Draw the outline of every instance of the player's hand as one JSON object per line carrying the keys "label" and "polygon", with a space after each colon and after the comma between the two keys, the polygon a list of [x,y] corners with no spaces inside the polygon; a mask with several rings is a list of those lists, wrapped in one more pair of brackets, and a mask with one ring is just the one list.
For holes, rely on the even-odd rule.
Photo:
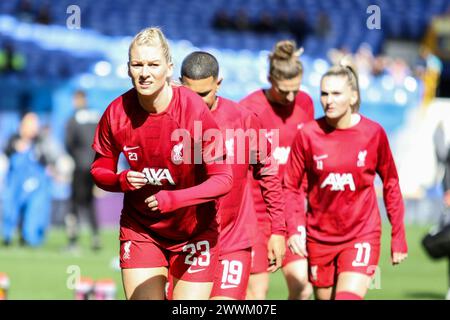
{"label": "player's hand", "polygon": [[127,179],[128,183],[134,187],[135,189],[139,189],[146,185],[148,181],[144,173],[130,170],[127,174]]}
{"label": "player's hand", "polygon": [[305,238],[298,234],[294,234],[289,238],[287,242],[289,248],[293,254],[296,254],[302,257],[306,257],[308,256],[306,247],[306,243]]}
{"label": "player's hand", "polygon": [[152,211],[157,211],[159,209],[158,206],[158,202],[155,196],[156,195],[153,195],[149,197],[145,200],[145,202],[151,210]]}
{"label": "player's hand", "polygon": [[395,265],[399,264],[407,258],[408,254],[406,253],[398,252],[394,252],[392,255],[391,260],[391,262],[394,266]]}
{"label": "player's hand", "polygon": [[282,265],[282,261],[285,255],[286,249],[285,240],[285,236],[281,235],[272,234],[269,240],[268,245],[268,250],[269,268],[266,270],[269,272],[274,272],[278,270]]}

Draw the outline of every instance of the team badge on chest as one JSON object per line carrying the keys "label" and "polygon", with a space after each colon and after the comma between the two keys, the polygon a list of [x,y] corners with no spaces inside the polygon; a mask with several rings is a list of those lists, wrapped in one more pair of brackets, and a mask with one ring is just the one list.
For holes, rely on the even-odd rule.
{"label": "team badge on chest", "polygon": [[365,165],[365,161],[367,154],[367,150],[363,150],[358,153],[358,156],[357,167],[364,167]]}
{"label": "team badge on chest", "polygon": [[172,162],[175,164],[180,164],[183,160],[183,143],[181,142],[173,146],[172,151]]}

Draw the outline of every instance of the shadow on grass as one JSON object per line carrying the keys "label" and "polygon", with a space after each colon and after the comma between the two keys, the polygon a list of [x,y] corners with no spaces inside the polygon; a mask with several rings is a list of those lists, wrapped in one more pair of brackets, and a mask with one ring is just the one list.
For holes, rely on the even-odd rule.
{"label": "shadow on grass", "polygon": [[445,294],[444,293],[428,292],[409,292],[411,293],[406,293],[406,297],[409,299],[427,299],[438,300],[442,300],[445,298]]}

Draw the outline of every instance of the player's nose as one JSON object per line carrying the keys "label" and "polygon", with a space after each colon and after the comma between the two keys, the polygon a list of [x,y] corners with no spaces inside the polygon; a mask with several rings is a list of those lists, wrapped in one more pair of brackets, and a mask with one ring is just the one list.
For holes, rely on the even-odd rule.
{"label": "player's nose", "polygon": [[147,78],[150,74],[150,67],[146,65],[144,65],[141,70],[141,77]]}

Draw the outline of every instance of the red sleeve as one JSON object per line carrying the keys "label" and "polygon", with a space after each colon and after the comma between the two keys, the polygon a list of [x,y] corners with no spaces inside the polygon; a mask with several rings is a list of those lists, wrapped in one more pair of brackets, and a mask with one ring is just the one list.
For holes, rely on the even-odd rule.
{"label": "red sleeve", "polygon": [[[232,174],[232,169],[230,165],[225,163],[226,154],[224,141],[222,135],[220,139],[213,139],[204,138],[201,140],[202,146],[202,162],[206,173],[207,179],[199,185],[184,189],[176,190],[162,190],[155,194],[159,208],[162,213],[176,210],[180,208],[199,204],[213,200],[228,193],[231,190],[233,181]],[[210,112],[205,105],[205,109],[202,113],[201,117],[202,131],[202,136],[205,137],[204,132],[210,129],[217,129],[210,131],[221,133]],[[194,137],[196,144],[200,137]]]}
{"label": "red sleeve", "polygon": [[104,113],[101,118],[97,126],[92,147],[96,152],[104,156],[108,157],[113,158],[122,151],[116,148],[114,144],[114,135],[111,130],[111,120],[110,118],[111,106],[109,106]]}
{"label": "red sleeve", "polygon": [[392,236],[391,249],[392,252],[399,252],[406,253],[408,250],[407,246],[404,222],[404,204],[399,184],[399,180],[395,164],[385,131],[381,127],[377,153],[378,152],[377,166],[376,170],[383,182],[383,197],[388,217],[392,227],[391,236]]}
{"label": "red sleeve", "polygon": [[103,114],[97,126],[92,147],[97,152],[93,163],[91,167],[91,174],[96,185],[101,189],[112,192],[127,192],[135,189],[132,185],[128,183],[126,176],[129,170],[122,171],[121,173],[117,173],[117,165],[120,152],[114,145],[114,136],[111,130],[111,118],[110,120],[111,104]]}
{"label": "red sleeve", "polygon": [[[259,135],[250,136],[250,143],[249,141],[251,156],[250,161],[253,171],[253,177],[260,182],[259,183],[263,199],[266,205],[267,211],[271,220],[271,233],[274,234],[285,235],[286,231],[286,225],[284,215],[284,200],[281,183],[278,173],[278,165],[271,155],[271,148],[270,143],[267,138]],[[249,116],[246,120],[246,128],[250,128],[259,133],[259,124],[254,116]]]}
{"label": "red sleeve", "polygon": [[124,192],[131,191],[135,189],[128,181],[126,177],[129,170],[122,171],[121,173],[117,174],[117,168],[118,156],[114,158],[104,156],[99,153],[96,153],[95,159],[91,167],[91,174],[96,185],[100,188],[106,191],[115,192]]}
{"label": "red sleeve", "polygon": [[303,181],[305,165],[305,154],[302,130],[300,130],[294,140],[286,167],[283,179],[283,189],[286,203],[285,206],[285,215],[288,237],[296,233],[299,233],[298,226],[301,225],[305,225],[306,217],[304,204],[305,200],[304,194],[301,186]]}

